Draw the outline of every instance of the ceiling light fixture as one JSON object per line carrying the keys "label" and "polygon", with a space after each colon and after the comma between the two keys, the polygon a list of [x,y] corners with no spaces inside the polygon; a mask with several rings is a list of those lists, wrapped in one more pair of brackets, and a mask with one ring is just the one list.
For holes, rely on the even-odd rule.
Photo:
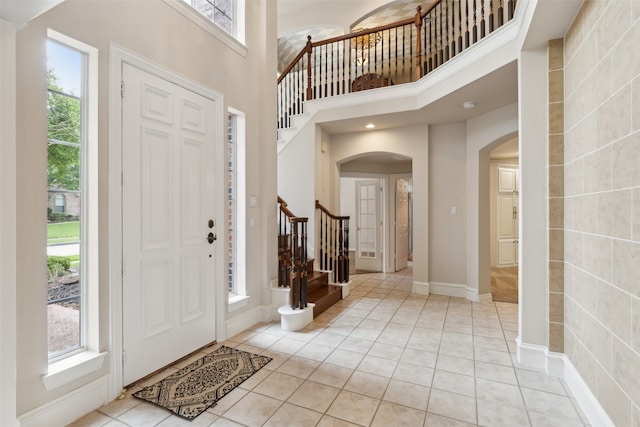
{"label": "ceiling light fixture", "polygon": [[476,105],[477,104],[473,101],[467,101],[462,104],[463,108],[467,109],[471,109],[475,107]]}
{"label": "ceiling light fixture", "polygon": [[365,126],[367,129],[371,129],[375,128],[375,125],[372,123],[370,123]]}

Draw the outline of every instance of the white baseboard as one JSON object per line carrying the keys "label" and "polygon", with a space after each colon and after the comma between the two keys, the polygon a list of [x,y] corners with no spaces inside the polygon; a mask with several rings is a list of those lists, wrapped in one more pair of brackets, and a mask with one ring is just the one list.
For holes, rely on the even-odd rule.
{"label": "white baseboard", "polygon": [[517,349],[517,360],[524,368],[546,372],[547,366],[547,358],[548,350],[546,346],[524,343],[522,342],[520,337],[516,337]]}
{"label": "white baseboard", "polygon": [[577,402],[592,426],[613,427],[615,426],[600,403],[567,356],[563,354],[564,379]]}
{"label": "white baseboard", "polygon": [[412,292],[416,294],[423,295],[429,295],[430,293],[430,287],[429,283],[424,282],[414,281],[413,283]]}
{"label": "white baseboard", "polygon": [[546,373],[558,377],[564,377],[564,368],[565,360],[566,356],[562,353],[552,352],[548,351],[546,358]]}
{"label": "white baseboard", "polygon": [[39,427],[62,426],[66,425],[91,412],[110,401],[109,390],[109,376],[105,375],[99,379],[77,389],[57,399],[31,411],[19,417],[20,427]]}
{"label": "white baseboard", "polygon": [[463,284],[448,283],[438,282],[429,282],[429,290],[431,294],[448,296],[453,297],[465,298],[470,301],[478,302],[479,298],[478,293],[476,289],[472,289]]}
{"label": "white baseboard", "polygon": [[261,311],[259,307],[255,307],[238,315],[226,320],[225,325],[226,338],[230,338],[258,323],[260,323],[261,319]]}

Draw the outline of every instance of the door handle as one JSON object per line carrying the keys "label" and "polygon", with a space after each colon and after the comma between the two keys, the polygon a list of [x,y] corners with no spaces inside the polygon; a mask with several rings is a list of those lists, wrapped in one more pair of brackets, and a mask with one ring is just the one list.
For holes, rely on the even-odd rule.
{"label": "door handle", "polygon": [[207,237],[208,243],[211,244],[216,240],[217,240],[217,236],[214,233],[210,232]]}

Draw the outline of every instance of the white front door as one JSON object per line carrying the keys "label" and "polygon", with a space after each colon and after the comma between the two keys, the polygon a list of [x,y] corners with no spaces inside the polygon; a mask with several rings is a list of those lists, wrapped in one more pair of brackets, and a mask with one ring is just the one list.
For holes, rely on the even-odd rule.
{"label": "white front door", "polygon": [[381,244],[381,226],[379,216],[380,185],[379,180],[365,180],[356,182],[356,257],[355,264],[356,270],[377,272],[382,271],[381,267],[382,263]]}
{"label": "white front door", "polygon": [[123,343],[124,356],[123,384],[127,385],[157,370],[216,339],[215,310],[215,242],[209,244],[208,233],[216,233],[214,213],[215,187],[215,142],[220,129],[214,129],[216,102],[127,64],[123,64],[123,78],[125,85],[123,104]]}
{"label": "white front door", "polygon": [[408,182],[403,179],[398,179],[396,182],[396,206],[395,210],[396,222],[396,236],[395,247],[396,251],[395,264],[395,271],[402,270],[408,266],[409,232],[409,201]]}

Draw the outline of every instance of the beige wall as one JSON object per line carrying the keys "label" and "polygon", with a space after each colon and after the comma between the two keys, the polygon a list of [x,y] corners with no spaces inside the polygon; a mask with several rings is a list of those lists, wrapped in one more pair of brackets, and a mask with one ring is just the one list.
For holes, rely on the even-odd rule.
{"label": "beige wall", "polygon": [[256,218],[259,228],[247,232],[247,292],[254,296],[246,308],[233,313],[239,315],[264,303],[261,293],[275,274],[276,262],[269,263],[265,253],[276,259],[275,251],[275,182],[276,158],[275,119],[275,86],[270,84],[275,76],[275,6],[270,2],[252,0],[246,1],[246,27],[254,30],[247,33],[248,54],[246,58],[228,47],[162,1],[80,1],[68,0],[31,22],[17,33],[17,172],[20,178],[17,184],[17,301],[18,405],[18,414],[22,414],[65,394],[107,373],[109,363],[105,362],[103,370],[50,392],[45,391],[40,377],[47,372],[47,353],[45,289],[46,280],[45,257],[46,227],[46,128],[46,43],[47,27],[99,49],[99,128],[100,338],[100,350],[109,351],[109,215],[108,206],[109,184],[109,46],[114,43],[147,59],[224,94],[225,106],[231,106],[246,113],[247,195],[259,195],[258,208],[248,208],[247,217]]}
{"label": "beige wall", "polygon": [[586,1],[565,38],[565,143],[564,156],[565,178],[565,352],[616,425],[623,426],[640,424],[640,131],[640,19],[640,5],[639,1]]}
{"label": "beige wall", "polygon": [[[466,123],[455,123],[443,125],[434,125],[429,128],[429,266],[429,283],[467,286],[466,269],[466,210],[467,191],[466,186]],[[451,213],[452,206],[456,208],[456,214]]]}

